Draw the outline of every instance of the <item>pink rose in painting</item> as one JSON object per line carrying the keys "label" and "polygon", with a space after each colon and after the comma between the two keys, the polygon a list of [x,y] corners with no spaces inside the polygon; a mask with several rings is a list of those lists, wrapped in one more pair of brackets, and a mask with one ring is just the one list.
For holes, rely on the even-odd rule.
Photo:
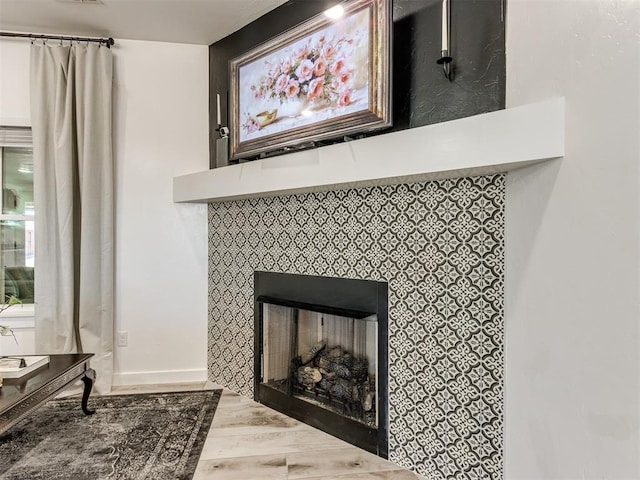
{"label": "pink rose in painting", "polygon": [[308,44],[306,44],[300,48],[297,53],[298,60],[299,59],[304,59],[309,55],[310,49]]}
{"label": "pink rose in painting", "polygon": [[324,75],[326,70],[326,62],[322,56],[315,61],[313,69],[313,72],[315,76],[319,77]]}
{"label": "pink rose in painting", "polygon": [[250,121],[247,127],[247,129],[248,133],[252,133],[258,131],[259,129],[259,125],[256,120],[251,120],[253,121]]}
{"label": "pink rose in painting", "polygon": [[337,75],[341,73],[345,68],[345,62],[343,58],[339,58],[332,64],[330,68],[330,72],[334,75]]}
{"label": "pink rose in painting", "polygon": [[246,114],[246,120],[244,124],[242,126],[246,133],[248,134],[253,133],[259,130],[259,125],[254,117],[249,116],[251,115]]}
{"label": "pink rose in painting", "polygon": [[272,70],[272,71],[269,72],[265,80],[265,82],[267,85],[272,84],[276,76],[279,72],[276,72]]}
{"label": "pink rose in painting", "polygon": [[280,70],[282,74],[288,74],[292,66],[291,59],[288,57],[286,57],[281,60],[280,66]]}
{"label": "pink rose in painting", "polygon": [[278,77],[278,78],[275,85],[275,90],[277,94],[281,94],[286,88],[289,82],[289,78],[287,74],[283,74]]}
{"label": "pink rose in painting", "polygon": [[299,92],[300,91],[299,82],[293,79],[290,79],[286,88],[286,96],[289,98],[295,97]]}
{"label": "pink rose in painting", "polygon": [[324,78],[320,77],[311,81],[309,85],[309,90],[307,94],[307,99],[312,100],[321,95],[323,90],[324,84]]}
{"label": "pink rose in painting", "polygon": [[350,80],[351,76],[351,72],[347,71],[343,71],[339,76],[339,79],[341,83],[346,83]]}
{"label": "pink rose in painting", "polygon": [[313,73],[313,63],[309,60],[303,60],[298,67],[295,72],[300,82],[303,82],[308,80],[312,77]]}
{"label": "pink rose in painting", "polygon": [[338,101],[338,105],[342,107],[348,106],[351,102],[351,97],[350,99],[351,91],[349,90],[344,90],[346,91],[342,92]]}
{"label": "pink rose in painting", "polygon": [[330,43],[323,47],[323,54],[325,58],[330,59],[336,54],[336,50],[333,44],[331,43]]}

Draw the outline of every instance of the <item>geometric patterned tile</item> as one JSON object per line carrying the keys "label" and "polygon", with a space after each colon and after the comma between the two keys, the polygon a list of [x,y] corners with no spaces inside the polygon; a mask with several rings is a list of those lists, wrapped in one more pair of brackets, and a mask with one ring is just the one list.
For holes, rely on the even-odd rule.
{"label": "geometric patterned tile", "polygon": [[248,396],[253,396],[253,271],[258,270],[385,281],[389,283],[389,459],[432,479],[502,479],[503,461],[502,439],[504,339],[504,235],[505,175],[496,175],[275,197],[209,204],[209,292],[208,363],[209,379]]}

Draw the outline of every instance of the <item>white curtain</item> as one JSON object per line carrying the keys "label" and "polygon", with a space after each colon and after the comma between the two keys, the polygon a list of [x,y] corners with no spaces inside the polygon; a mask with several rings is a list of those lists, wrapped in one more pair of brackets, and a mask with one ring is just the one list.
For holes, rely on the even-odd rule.
{"label": "white curtain", "polygon": [[36,269],[35,274],[36,348],[39,353],[95,353],[90,365],[97,371],[96,390],[101,393],[110,391],[113,367],[113,240],[114,233],[113,206],[112,97],[113,59],[111,49],[91,43],[67,46],[34,44],[31,48],[31,107],[34,153],[34,180]]}

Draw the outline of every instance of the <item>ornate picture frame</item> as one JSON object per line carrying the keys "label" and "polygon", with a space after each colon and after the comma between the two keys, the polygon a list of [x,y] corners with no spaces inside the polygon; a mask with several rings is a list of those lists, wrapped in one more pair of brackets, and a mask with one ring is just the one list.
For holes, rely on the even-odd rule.
{"label": "ornate picture frame", "polygon": [[258,156],[267,152],[299,148],[316,141],[388,127],[391,123],[391,82],[390,73],[391,13],[390,0],[352,0],[340,4],[306,21],[230,61],[230,159],[237,159]]}

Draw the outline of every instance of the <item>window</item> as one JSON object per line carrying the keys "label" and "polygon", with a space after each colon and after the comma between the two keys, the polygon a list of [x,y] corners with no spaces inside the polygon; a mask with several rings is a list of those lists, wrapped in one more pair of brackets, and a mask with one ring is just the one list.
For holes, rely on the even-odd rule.
{"label": "window", "polygon": [[0,198],[0,256],[3,277],[0,283],[1,297],[4,303],[13,296],[25,304],[32,304],[34,300],[34,269],[35,263],[34,232],[34,220],[35,210],[33,196],[33,160],[30,128],[0,127],[0,183],[2,187]]}

